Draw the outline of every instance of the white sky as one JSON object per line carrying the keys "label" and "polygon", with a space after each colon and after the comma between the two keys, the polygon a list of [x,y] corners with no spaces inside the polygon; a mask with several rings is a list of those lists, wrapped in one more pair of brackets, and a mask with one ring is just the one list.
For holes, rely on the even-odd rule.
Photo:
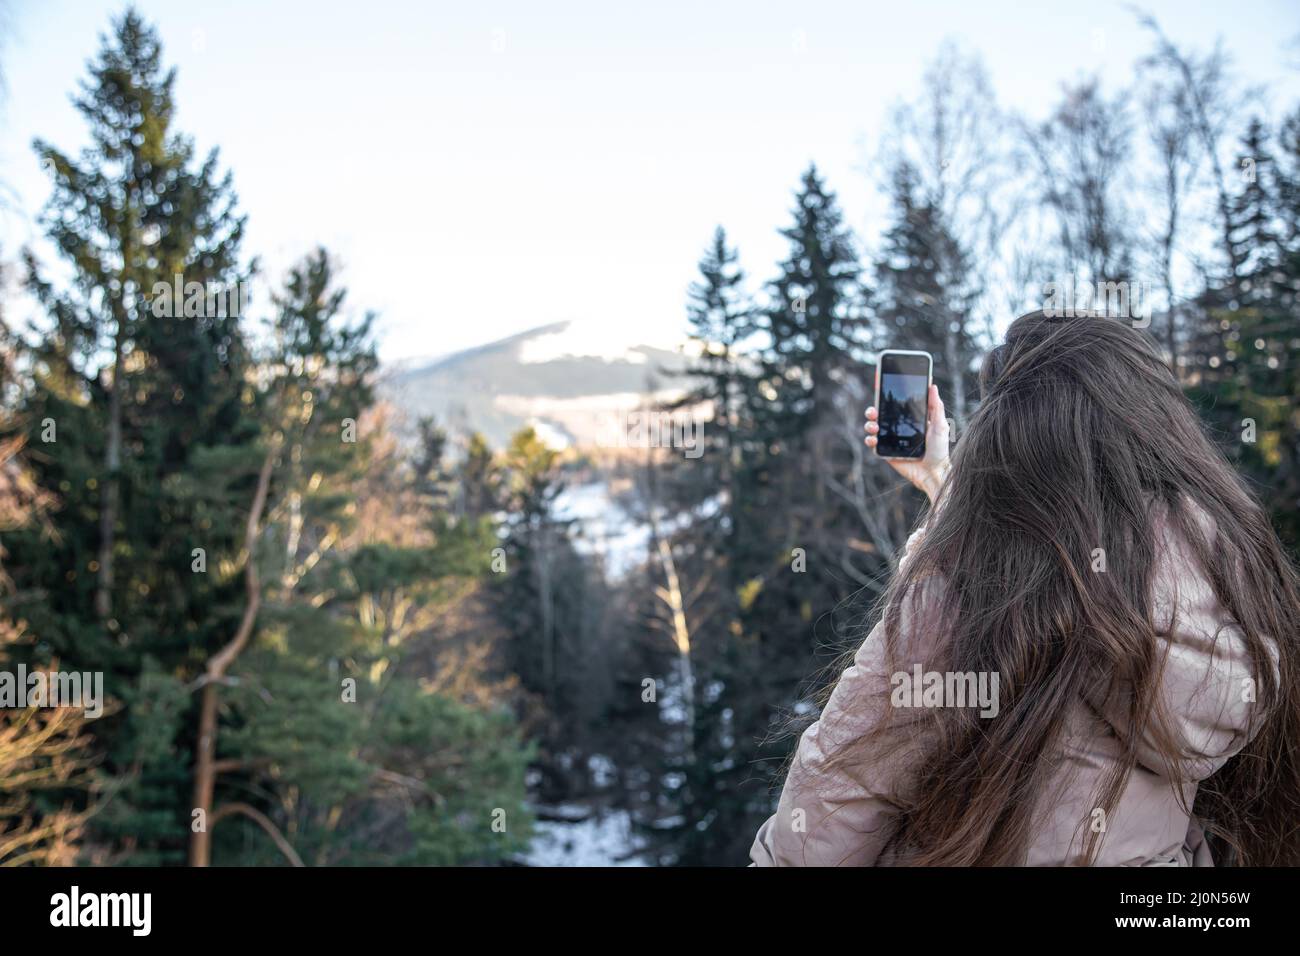
{"label": "white sky", "polygon": [[[445,353],[560,319],[576,319],[630,342],[671,343],[683,330],[685,289],[715,224],[727,226],[755,283],[767,278],[784,247],[775,230],[787,222],[792,190],[810,159],[818,162],[859,234],[873,240],[880,232],[875,140],[890,105],[915,93],[923,70],[946,37],[982,55],[1002,104],[1040,116],[1053,104],[1061,82],[1097,71],[1123,84],[1150,43],[1125,3],[934,2],[652,3],[283,2],[141,0],[137,7],[161,30],[168,62],[178,67],[178,123],[204,150],[218,144],[250,220],[245,250],[260,255],[271,278],[319,242],[341,256],[353,305],[380,311],[381,352],[387,360]],[[49,190],[29,145],[36,135],[72,150],[84,143],[84,125],[67,100],[119,3],[90,0],[8,0],[2,58],[8,95],[0,113],[0,173],[11,207],[0,215],[0,253],[10,261],[22,243],[39,244],[34,218]],[[1238,0],[1232,4],[1163,0],[1145,3],[1175,40],[1205,50],[1221,35],[1244,80],[1268,85],[1275,112],[1300,102],[1300,5],[1291,0]]]}

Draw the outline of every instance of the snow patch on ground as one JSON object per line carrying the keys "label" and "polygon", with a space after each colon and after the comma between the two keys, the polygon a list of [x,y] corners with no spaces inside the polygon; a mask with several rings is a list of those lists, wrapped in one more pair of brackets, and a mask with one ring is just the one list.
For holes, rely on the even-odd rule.
{"label": "snow patch on ground", "polygon": [[538,867],[643,867],[648,865],[645,861],[632,855],[642,850],[641,842],[634,832],[630,816],[625,810],[593,815],[577,822],[538,821],[535,825],[535,836],[524,858],[526,865]]}
{"label": "snow patch on ground", "polygon": [[564,488],[556,500],[556,510],[559,517],[578,522],[579,532],[575,545],[580,552],[599,555],[603,559],[605,574],[611,578],[619,578],[646,561],[650,537],[649,527],[633,518],[613,499],[606,482],[598,481]]}
{"label": "snow patch on ground", "polygon": [[[651,533],[649,524],[630,513],[618,503],[606,482],[598,480],[565,487],[556,498],[556,512],[558,517],[576,522],[575,546],[581,553],[600,556],[606,577],[612,580],[620,578],[642,565],[649,556]],[[670,536],[693,522],[716,514],[722,503],[721,495],[714,495],[699,504],[694,513],[667,515],[661,518],[661,531]]]}

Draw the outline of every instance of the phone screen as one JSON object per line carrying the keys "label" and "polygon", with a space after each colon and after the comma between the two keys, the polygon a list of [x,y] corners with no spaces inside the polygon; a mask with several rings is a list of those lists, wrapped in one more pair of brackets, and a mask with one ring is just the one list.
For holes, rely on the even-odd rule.
{"label": "phone screen", "polygon": [[879,456],[896,458],[920,458],[924,456],[930,371],[930,358],[923,354],[902,354],[885,352],[881,357],[877,423],[879,427],[876,450]]}

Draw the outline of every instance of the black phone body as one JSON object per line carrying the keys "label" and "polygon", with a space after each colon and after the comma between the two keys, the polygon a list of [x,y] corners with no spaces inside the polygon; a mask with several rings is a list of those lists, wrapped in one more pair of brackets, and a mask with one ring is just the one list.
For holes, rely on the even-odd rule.
{"label": "black phone body", "polygon": [[885,350],[879,354],[876,369],[875,403],[878,428],[876,454],[882,458],[901,459],[920,459],[925,455],[929,388],[932,381],[933,361],[929,353],[921,351]]}

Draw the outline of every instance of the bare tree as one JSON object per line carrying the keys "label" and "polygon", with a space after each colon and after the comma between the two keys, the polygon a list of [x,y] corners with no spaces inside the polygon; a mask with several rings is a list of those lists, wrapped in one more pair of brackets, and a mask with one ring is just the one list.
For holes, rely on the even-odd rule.
{"label": "bare tree", "polygon": [[1126,93],[1107,98],[1095,79],[1064,88],[1062,102],[1047,120],[1037,124],[1021,121],[1022,137],[1035,164],[1040,191],[1039,200],[1050,215],[1060,251],[1062,280],[1098,282],[1122,279],[1132,266],[1131,215],[1119,185],[1126,181],[1132,154],[1132,130]]}
{"label": "bare tree", "polygon": [[844,503],[858,520],[861,536],[849,536],[838,542],[841,568],[855,583],[876,595],[883,593],[888,581],[888,574],[909,531],[910,512],[905,499],[907,484],[865,447],[862,410],[869,399],[862,384],[849,384],[841,396],[838,406],[837,438],[846,450],[849,466],[841,476],[828,468],[822,470],[822,479],[833,494]]}
{"label": "bare tree", "polygon": [[[80,839],[93,808],[76,809],[69,803],[54,811],[38,812],[33,796],[41,791],[90,789],[87,724],[84,714],[71,707],[47,708],[32,706],[20,709],[0,708],[0,866],[74,864]],[[22,459],[22,438],[0,441],[0,532],[33,526],[50,531],[45,515],[54,500],[38,487]],[[0,593],[6,601],[0,612],[0,663],[7,663],[9,649],[27,640],[25,623],[9,613],[22,600],[39,596],[14,594],[3,565],[4,551],[0,545]],[[0,385],[5,380],[4,356],[0,354]]]}
{"label": "bare tree", "polygon": [[[69,804],[51,812],[36,813],[33,796],[42,791],[90,787],[90,762],[85,754],[89,743],[85,716],[72,707],[49,708],[31,706],[21,710],[7,709],[0,711],[0,867],[30,864],[69,866],[76,862],[77,847],[92,811],[75,809]],[[7,643],[16,632],[9,622],[0,621],[0,644]]]}
{"label": "bare tree", "polygon": [[1209,54],[1200,56],[1184,51],[1172,42],[1152,16],[1137,11],[1139,23],[1155,36],[1157,50],[1144,62],[1148,68],[1164,68],[1171,82],[1180,87],[1190,131],[1199,144],[1202,158],[1207,165],[1228,281],[1235,286],[1243,263],[1242,253],[1234,241],[1235,220],[1228,172],[1223,161],[1224,144],[1247,105],[1257,95],[1255,90],[1237,90],[1229,74],[1229,59],[1220,42]]}
{"label": "bare tree", "polygon": [[[940,222],[967,260],[965,287],[950,290],[952,303],[942,327],[948,333],[944,353],[950,361],[957,361],[956,341],[968,335],[989,338],[1001,305],[995,293],[1006,286],[1004,243],[1024,204],[1016,185],[1016,171],[1025,164],[1009,131],[1012,122],[1000,109],[984,66],[977,56],[965,54],[952,43],[946,43],[924,73],[920,95],[913,101],[900,103],[892,110],[878,167],[888,175],[905,165],[914,173],[919,199],[936,212]],[[963,423],[971,405],[964,386],[964,369],[953,368],[954,394],[948,397],[953,417]]]}
{"label": "bare tree", "polygon": [[1190,92],[1185,85],[1157,77],[1150,82],[1144,98],[1146,130],[1158,163],[1157,175],[1161,209],[1161,217],[1153,240],[1156,266],[1161,278],[1166,305],[1165,344],[1172,372],[1179,373],[1179,344],[1178,299],[1174,276],[1177,248],[1185,223],[1185,211],[1199,171],[1199,152],[1193,130],[1193,109]]}

